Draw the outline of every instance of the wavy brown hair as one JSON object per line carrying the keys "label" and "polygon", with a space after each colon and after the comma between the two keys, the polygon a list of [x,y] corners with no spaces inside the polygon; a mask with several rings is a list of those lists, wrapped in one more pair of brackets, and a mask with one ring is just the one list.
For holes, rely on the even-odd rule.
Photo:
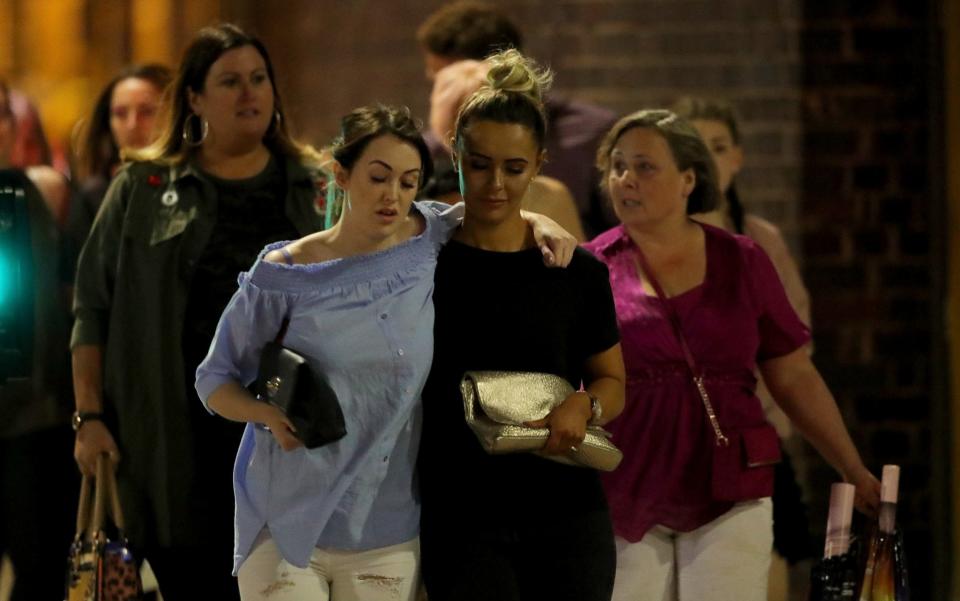
{"label": "wavy brown hair", "polygon": [[129,66],[109,82],[101,92],[95,104],[91,116],[81,124],[77,134],[78,143],[76,147],[78,178],[82,180],[99,175],[108,180],[112,178],[112,168],[121,162],[120,151],[111,131],[110,122],[110,112],[113,93],[118,84],[128,79],[140,79],[151,83],[161,96],[164,92],[172,79],[172,71],[165,66],[157,64],[147,64]]}

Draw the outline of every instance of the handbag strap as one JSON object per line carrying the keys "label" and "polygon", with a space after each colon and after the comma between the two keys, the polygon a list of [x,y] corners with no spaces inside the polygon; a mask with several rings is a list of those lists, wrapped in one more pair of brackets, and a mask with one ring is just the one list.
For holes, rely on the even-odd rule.
{"label": "handbag strap", "polygon": [[[277,335],[274,340],[275,343],[282,346],[290,321],[289,315],[284,317]],[[279,249],[279,251],[288,265],[294,265],[294,260],[289,250],[284,246]]]}
{"label": "handbag strap", "polygon": [[107,463],[107,457],[104,453],[97,457],[95,474],[94,499],[91,522],[88,527],[88,531],[87,536],[88,540],[95,539],[104,528],[106,505],[106,491],[105,486],[106,474],[108,470]]}
{"label": "handbag strap", "polygon": [[686,362],[715,434],[717,446],[729,446],[729,439],[723,434],[715,411],[704,383],[703,372],[698,366],[687,342],[678,313],[669,301],[639,245],[634,244],[635,251],[641,268],[654,290],[663,307],[665,313],[680,344]]}
{"label": "handbag strap", "polygon": [[277,335],[274,341],[277,344],[282,346],[290,321],[289,317],[284,317]]}
{"label": "handbag strap", "polygon": [[122,539],[125,528],[125,523],[119,496],[115,472],[112,462],[109,461],[107,455],[100,455],[104,458],[104,462],[107,466],[106,473],[106,479],[103,484],[107,489],[109,496],[110,505],[109,509],[113,519],[114,524],[120,533]]}
{"label": "handbag strap", "polygon": [[97,458],[92,513],[89,511],[90,485],[89,477],[84,476],[81,485],[81,494],[80,507],[78,513],[78,537],[85,529],[87,541],[92,541],[98,538],[105,528],[105,523],[108,512],[122,539],[124,528],[124,519],[118,493],[113,465],[106,453],[102,453]]}
{"label": "handbag strap", "polygon": [[92,532],[88,531],[89,524],[90,520],[91,502],[92,493],[91,489],[90,476],[83,475],[81,482],[77,516],[75,540],[80,541],[86,533],[88,540],[92,539]]}

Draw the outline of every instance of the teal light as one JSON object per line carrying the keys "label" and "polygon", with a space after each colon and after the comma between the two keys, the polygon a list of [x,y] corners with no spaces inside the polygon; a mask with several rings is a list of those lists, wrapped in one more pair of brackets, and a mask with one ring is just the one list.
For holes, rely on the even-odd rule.
{"label": "teal light", "polygon": [[0,251],[0,310],[6,309],[6,305],[11,296],[11,292],[13,289],[13,275],[10,268],[10,262],[6,252]]}

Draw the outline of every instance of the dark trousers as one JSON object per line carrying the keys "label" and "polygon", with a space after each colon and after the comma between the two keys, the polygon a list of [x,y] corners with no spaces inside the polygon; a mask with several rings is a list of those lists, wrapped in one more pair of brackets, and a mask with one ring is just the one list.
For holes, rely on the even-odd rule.
{"label": "dark trousers", "polygon": [[0,554],[7,553],[13,565],[15,578],[11,601],[58,601],[64,599],[66,566],[70,543],[74,534],[79,488],[79,472],[72,458],[74,437],[70,427],[66,425],[0,440]]}
{"label": "dark trousers", "polygon": [[612,595],[616,566],[616,550],[609,515],[606,511],[596,511],[583,516],[568,516],[485,536],[456,536],[450,529],[425,526],[421,533],[421,564],[422,574],[430,601],[609,601]]}
{"label": "dark trousers", "polygon": [[[160,545],[148,535],[147,541],[137,542],[136,557],[148,561],[155,575],[164,601],[191,601],[196,600],[239,601],[239,591],[236,578],[231,575],[234,552],[234,498],[232,486],[232,466],[239,438],[222,440],[213,434],[207,433],[205,439],[197,438],[195,470],[198,475],[191,489],[191,517],[196,519],[202,530],[195,532],[193,544]],[[149,525],[154,520],[148,510],[142,516]],[[221,443],[216,449],[212,442]]]}
{"label": "dark trousers", "polygon": [[816,552],[815,544],[810,534],[809,520],[801,489],[789,455],[782,447],[782,461],[775,466],[775,474],[774,491],[772,496],[774,545],[775,550],[791,564],[813,557]]}
{"label": "dark trousers", "polygon": [[[183,547],[147,548],[142,551],[144,558],[148,560],[157,580],[164,601],[222,600],[227,601],[240,599],[236,578],[231,575],[233,553],[221,546],[215,548],[209,547]],[[232,539],[227,539],[231,544],[232,549]]]}

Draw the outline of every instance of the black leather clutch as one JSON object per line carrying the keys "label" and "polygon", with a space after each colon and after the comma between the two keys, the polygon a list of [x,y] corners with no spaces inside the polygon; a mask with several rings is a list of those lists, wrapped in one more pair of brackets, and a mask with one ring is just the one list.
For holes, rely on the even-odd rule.
{"label": "black leather clutch", "polygon": [[[253,388],[257,397],[281,409],[294,425],[296,435],[310,450],[338,440],[346,435],[344,417],[336,394],[323,375],[312,370],[304,357],[275,341],[266,344],[261,354],[258,376]],[[281,340],[286,328],[286,321],[277,339]]]}

